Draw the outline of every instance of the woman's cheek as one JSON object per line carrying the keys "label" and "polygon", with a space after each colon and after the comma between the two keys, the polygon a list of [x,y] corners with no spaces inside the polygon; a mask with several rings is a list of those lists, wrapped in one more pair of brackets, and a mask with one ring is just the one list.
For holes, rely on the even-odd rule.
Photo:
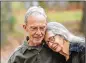
{"label": "woman's cheek", "polygon": [[63,41],[61,41],[57,43],[60,45],[58,46],[63,47]]}
{"label": "woman's cheek", "polygon": [[56,48],[56,52],[59,52],[61,49],[61,47],[59,46]]}
{"label": "woman's cheek", "polygon": [[48,46],[52,49],[53,49],[53,43],[49,42]]}

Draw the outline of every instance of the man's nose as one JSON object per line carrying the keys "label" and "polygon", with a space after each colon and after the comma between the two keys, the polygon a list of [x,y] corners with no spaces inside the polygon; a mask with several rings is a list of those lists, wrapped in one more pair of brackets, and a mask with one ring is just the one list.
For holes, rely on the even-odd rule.
{"label": "man's nose", "polygon": [[41,35],[41,30],[38,29],[36,33],[37,35]]}

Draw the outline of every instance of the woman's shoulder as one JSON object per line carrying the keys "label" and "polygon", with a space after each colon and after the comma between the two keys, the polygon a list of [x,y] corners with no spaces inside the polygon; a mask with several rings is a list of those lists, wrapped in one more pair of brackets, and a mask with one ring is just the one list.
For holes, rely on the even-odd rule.
{"label": "woman's shoulder", "polygon": [[70,51],[81,52],[85,52],[85,47],[86,49],[85,45],[85,42],[70,42]]}

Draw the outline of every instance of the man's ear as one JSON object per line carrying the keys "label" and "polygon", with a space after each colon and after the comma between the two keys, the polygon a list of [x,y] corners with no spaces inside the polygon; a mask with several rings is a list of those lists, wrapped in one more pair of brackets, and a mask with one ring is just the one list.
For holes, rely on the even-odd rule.
{"label": "man's ear", "polygon": [[26,29],[26,25],[23,25],[23,28]]}
{"label": "man's ear", "polygon": [[24,23],[23,27],[25,31],[28,31],[25,24]]}

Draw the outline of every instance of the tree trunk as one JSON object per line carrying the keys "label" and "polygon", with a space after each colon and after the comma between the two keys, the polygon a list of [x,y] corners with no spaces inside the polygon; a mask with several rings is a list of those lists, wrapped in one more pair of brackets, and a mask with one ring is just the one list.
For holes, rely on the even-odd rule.
{"label": "tree trunk", "polygon": [[83,4],[83,12],[82,23],[81,28],[82,32],[84,32],[86,36],[86,1],[84,1]]}

